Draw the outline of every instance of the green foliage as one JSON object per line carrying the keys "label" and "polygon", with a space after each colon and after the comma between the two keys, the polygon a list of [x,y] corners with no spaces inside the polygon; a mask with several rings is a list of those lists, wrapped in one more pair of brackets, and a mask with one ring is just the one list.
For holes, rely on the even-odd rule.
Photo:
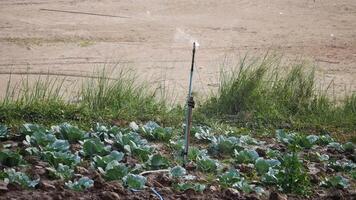
{"label": "green foliage", "polygon": [[143,189],[145,185],[147,180],[146,179],[144,176],[132,174],[129,174],[123,178],[125,184],[128,188],[135,189]]}
{"label": "green foliage", "polygon": [[186,173],[186,172],[185,168],[184,168],[180,166],[176,166],[172,168],[170,168],[170,172],[169,173],[170,177],[176,178],[180,178],[184,176]]}
{"label": "green foliage", "polygon": [[352,142],[348,142],[342,145],[343,150],[350,153],[354,153],[355,151],[355,146]]}
{"label": "green foliage", "polygon": [[336,171],[337,172],[342,172],[351,171],[355,169],[356,169],[356,165],[355,163],[351,161],[339,160],[333,161],[335,160],[330,160],[328,164],[328,167]]}
{"label": "green foliage", "polygon": [[235,159],[237,163],[243,163],[247,164],[250,163],[254,163],[259,157],[258,153],[254,150],[243,150],[239,152],[235,151]]}
{"label": "green foliage", "polygon": [[8,167],[12,167],[17,166],[23,164],[25,164],[25,162],[22,157],[18,152],[15,152],[8,150],[5,149],[0,151],[0,164]]}
{"label": "green foliage", "polygon": [[2,139],[6,139],[7,138],[9,134],[8,129],[6,125],[0,124],[0,141]]}
{"label": "green foliage", "polygon": [[194,161],[195,162],[200,158],[207,156],[207,151],[205,150],[201,150],[196,147],[191,147],[188,152],[188,158],[190,161]]}
{"label": "green foliage", "polygon": [[308,176],[303,165],[296,154],[294,153],[292,154],[288,154],[284,156],[282,160],[280,169],[277,175],[276,175],[278,180],[278,184],[282,189],[283,191],[288,193],[288,192],[297,194],[302,195],[308,195],[311,191],[311,184]]}
{"label": "green foliage", "polygon": [[272,168],[276,166],[279,166],[281,164],[278,160],[272,159],[268,159],[258,158],[255,163],[255,167],[257,172],[261,175],[265,174],[270,170],[268,169]]}
{"label": "green foliage", "polygon": [[116,160],[114,160],[110,162],[106,165],[104,172],[100,167],[99,170],[100,171],[103,173],[106,180],[120,180],[127,175],[129,170],[128,169],[123,163],[120,163]]}
{"label": "green foliage", "polygon": [[341,176],[334,176],[330,178],[326,178],[322,183],[321,181],[321,185],[327,187],[331,187],[341,189],[345,189],[349,187],[349,183],[348,179],[345,178]]}
{"label": "green foliage", "polygon": [[150,156],[148,163],[149,167],[154,170],[167,168],[168,167],[170,163],[168,159],[165,157],[159,154],[155,154],[155,155]]}
{"label": "green foliage", "polygon": [[5,169],[6,176],[5,181],[9,182],[10,183],[14,183],[18,184],[23,187],[26,188],[32,188],[36,187],[36,186],[39,182],[39,180],[31,180],[26,174],[21,172],[17,172],[13,169]]}
{"label": "green foliage", "polygon": [[203,192],[205,190],[206,186],[206,185],[198,183],[179,183],[174,185],[174,188],[179,191],[185,191],[190,189],[195,191],[198,192]]}
{"label": "green foliage", "polygon": [[288,134],[283,130],[277,130],[276,133],[277,136],[276,136],[278,140],[287,144],[293,147],[294,148],[301,148],[299,147],[308,148],[312,148],[314,144],[316,144],[319,139],[319,137],[315,135],[309,135],[307,136],[303,134],[292,133]]}
{"label": "green foliage", "polygon": [[115,161],[119,162],[123,159],[124,155],[124,153],[114,150],[108,155],[102,157],[98,155],[94,156],[93,160],[96,167],[100,167],[105,168],[109,162],[116,160]]}
{"label": "green foliage", "polygon": [[69,152],[57,152],[45,151],[40,153],[43,160],[47,161],[48,163],[56,168],[58,167],[60,163],[72,167],[80,163],[81,159],[77,154],[73,154]]}
{"label": "green foliage", "polygon": [[26,123],[24,124],[20,127],[20,133],[23,135],[32,135],[34,133],[38,132],[42,133],[46,133],[48,131],[45,128],[37,124]]}
{"label": "green foliage", "polygon": [[232,186],[240,181],[241,181],[240,173],[235,169],[230,169],[230,170],[226,172],[219,177],[219,183],[222,187],[227,188],[232,187]]}
{"label": "green foliage", "polygon": [[220,78],[219,90],[199,107],[199,111],[207,116],[208,119],[221,120],[228,119],[243,126],[250,127],[278,127],[283,124],[287,123],[296,128],[301,127],[315,128],[320,127],[332,127],[355,130],[356,113],[355,110],[356,95],[352,94],[342,102],[332,100],[327,94],[327,90],[319,90],[315,83],[315,75],[314,66],[308,66],[306,62],[287,64],[279,56],[267,55],[262,58],[249,58],[245,56],[236,67],[227,66],[228,71],[223,69]]}
{"label": "green foliage", "polygon": [[203,171],[201,172],[213,173],[217,172],[217,171],[220,166],[220,165],[217,160],[212,159],[207,156],[205,156],[201,158],[198,158],[197,162],[197,166],[198,170]]}
{"label": "green foliage", "polygon": [[93,156],[97,154],[100,155],[104,155],[108,153],[110,146],[109,148],[105,147],[105,145],[99,140],[101,139],[95,138],[90,138],[92,139],[88,139],[84,140],[83,149],[84,155],[87,156]]}
{"label": "green foliage", "polygon": [[173,129],[171,128],[163,128],[159,126],[156,122],[150,121],[149,121],[141,128],[143,135],[151,140],[162,141],[168,141],[172,138],[173,134]]}
{"label": "green foliage", "polygon": [[210,140],[212,140],[212,142],[209,148],[209,152],[210,152],[213,154],[219,154],[232,155],[235,149],[236,150],[240,150],[242,149],[241,144],[238,138],[234,137],[225,137],[221,135],[216,138],[214,137]]}
{"label": "green foliage", "polygon": [[57,168],[47,168],[47,169],[49,172],[49,176],[55,178],[57,178],[63,180],[68,180],[72,178],[74,174],[74,170],[69,167],[69,166],[59,163]]}
{"label": "green foliage", "polygon": [[84,131],[75,126],[72,125],[68,123],[64,123],[62,124],[51,128],[55,131],[55,133],[59,138],[67,140],[72,143],[78,142],[80,140],[84,139]]}
{"label": "green foliage", "polygon": [[54,142],[49,144],[44,148],[46,151],[59,152],[64,152],[68,151],[70,147],[68,141],[66,140],[55,140]]}
{"label": "green foliage", "polygon": [[[27,145],[33,145],[37,146],[37,145],[41,146],[45,146],[56,141],[56,139],[55,135],[49,132],[43,128],[36,125],[30,124],[26,124],[22,126],[25,127],[27,127],[26,131],[23,131],[23,134],[25,134],[25,141]],[[29,130],[31,130],[32,131],[27,131]]]}
{"label": "green foliage", "polygon": [[213,139],[214,135],[209,127],[201,126],[193,126],[191,130],[191,134],[195,136],[195,138],[197,138],[199,140],[207,141],[211,141]]}
{"label": "green foliage", "polygon": [[70,181],[69,181],[65,183],[66,187],[72,190],[77,191],[82,191],[87,189],[91,187],[93,187],[94,183],[95,182],[91,179],[87,177],[83,177],[81,178],[77,181],[74,182]]}
{"label": "green foliage", "polygon": [[331,149],[335,150],[339,152],[343,152],[344,151],[343,147],[340,143],[336,142],[332,142],[330,143],[326,146],[330,149]]}

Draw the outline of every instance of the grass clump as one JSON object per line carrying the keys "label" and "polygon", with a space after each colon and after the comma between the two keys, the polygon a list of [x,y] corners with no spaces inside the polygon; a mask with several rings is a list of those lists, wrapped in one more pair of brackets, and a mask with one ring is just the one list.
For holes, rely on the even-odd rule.
{"label": "grass clump", "polygon": [[283,66],[280,57],[267,56],[261,59],[250,60],[245,57],[238,66],[231,71],[221,73],[220,86],[218,92],[210,97],[207,101],[202,104],[199,111],[210,118],[215,118],[223,116],[223,120],[254,127],[258,126],[270,127],[291,126],[299,128],[312,127],[341,127],[354,130],[355,126],[356,114],[355,110],[356,106],[355,95],[350,96],[344,101],[340,103],[333,101],[326,95],[326,91],[317,90],[314,76],[315,74],[314,67],[304,63]]}
{"label": "grass clump", "polygon": [[[144,121],[155,120],[161,123],[166,124],[176,123],[178,117],[177,113],[180,112],[180,108],[170,109],[164,101],[158,101],[155,97],[154,92],[145,84],[136,82],[137,77],[128,70],[122,70],[117,73],[114,68],[112,71],[104,70],[86,78],[82,78],[82,83],[78,88],[78,85],[70,83],[65,78],[53,77],[45,74],[36,76],[26,75],[20,82],[12,83],[12,78],[10,73],[4,98],[0,102],[0,122],[7,124],[18,124],[24,122],[34,122],[48,125],[65,121],[78,125],[82,127],[87,127],[95,122],[124,122],[132,120]],[[115,78],[109,77],[109,74],[116,74]]]}

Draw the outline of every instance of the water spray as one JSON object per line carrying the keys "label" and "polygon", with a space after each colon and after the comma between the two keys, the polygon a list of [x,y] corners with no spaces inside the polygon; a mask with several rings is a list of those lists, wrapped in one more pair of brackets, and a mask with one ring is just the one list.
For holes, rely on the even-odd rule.
{"label": "water spray", "polygon": [[187,159],[188,154],[190,139],[190,134],[192,122],[192,109],[193,109],[195,105],[194,100],[192,94],[192,82],[194,69],[195,55],[196,46],[197,46],[196,42],[193,42],[192,58],[190,74],[189,89],[187,100],[187,106],[185,122],[185,128],[184,133],[185,131],[185,146],[183,154],[183,164],[185,167],[185,165],[188,161],[188,157]]}

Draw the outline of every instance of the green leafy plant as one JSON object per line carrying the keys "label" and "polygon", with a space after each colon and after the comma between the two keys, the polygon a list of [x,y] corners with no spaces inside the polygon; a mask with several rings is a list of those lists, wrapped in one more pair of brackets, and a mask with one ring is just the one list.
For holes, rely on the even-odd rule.
{"label": "green leafy plant", "polygon": [[123,180],[125,184],[128,188],[135,189],[143,189],[145,185],[147,180],[146,179],[144,176],[132,174],[129,174],[123,178]]}
{"label": "green leafy plant", "polygon": [[185,168],[184,168],[180,166],[176,166],[172,168],[171,167],[169,173],[170,177],[176,178],[180,178],[184,176],[186,173],[186,172]]}
{"label": "green leafy plant", "polygon": [[119,163],[118,161],[114,160],[110,162],[109,162],[105,168],[105,172],[101,167],[98,168],[101,173],[104,174],[105,179],[108,180],[120,180],[127,175],[129,170],[128,169],[123,163]]}
{"label": "green leafy plant", "polygon": [[54,142],[49,144],[44,148],[46,151],[61,152],[65,152],[69,150],[70,146],[68,141],[66,140],[55,140]]}
{"label": "green leafy plant", "polygon": [[230,170],[226,172],[219,177],[219,183],[222,187],[227,188],[232,187],[232,186],[240,181],[241,181],[241,177],[239,171],[238,171],[235,169],[230,169]]}
{"label": "green leafy plant", "polygon": [[209,127],[203,126],[193,126],[191,130],[191,134],[193,134],[198,140],[207,141],[211,141],[213,139],[214,135]]}
{"label": "green leafy plant", "polygon": [[94,183],[95,182],[91,179],[87,177],[83,177],[81,178],[77,181],[74,182],[70,181],[69,181],[65,183],[66,187],[72,190],[77,191],[82,191],[87,189],[91,187],[93,187]]}
{"label": "green leafy plant", "polygon": [[42,159],[48,162],[48,163],[56,168],[58,167],[60,163],[72,167],[80,163],[81,159],[77,154],[73,154],[69,152],[57,152],[45,151],[41,153],[41,155]]}
{"label": "green leafy plant", "polygon": [[319,138],[317,142],[318,145],[327,145],[332,142],[334,142],[334,139],[329,135],[323,135],[319,136]]}
{"label": "green leafy plant", "polygon": [[268,172],[269,170],[269,168],[274,168],[272,167],[279,166],[281,164],[278,160],[272,159],[268,159],[258,158],[255,163],[255,167],[257,172],[258,172],[258,174],[262,175]]}
{"label": "green leafy plant", "polygon": [[45,146],[52,143],[56,141],[56,138],[54,134],[47,132],[45,130],[43,131],[35,131],[30,135],[26,135],[25,138],[25,144],[29,145],[40,146]]}
{"label": "green leafy plant", "polygon": [[63,180],[68,180],[72,178],[74,174],[74,170],[72,169],[68,166],[61,163],[59,163],[57,168],[47,168],[47,169],[49,172],[49,176],[55,178],[57,178]]}
{"label": "green leafy plant", "polygon": [[2,139],[6,139],[8,136],[8,130],[7,126],[3,125],[4,124],[0,124],[0,141]]}
{"label": "green leafy plant", "polygon": [[212,159],[207,156],[205,156],[203,157],[198,159],[197,162],[197,166],[198,170],[202,171],[203,172],[213,173],[217,171],[220,165],[217,160]]}
{"label": "green leafy plant", "polygon": [[52,129],[59,138],[67,140],[72,143],[78,142],[79,140],[83,140],[85,136],[85,132],[77,127],[72,125],[68,123],[63,123],[63,124],[56,126],[52,127]]}
{"label": "green leafy plant", "polygon": [[93,158],[94,164],[96,167],[100,167],[105,168],[109,162],[114,161],[114,160],[119,162],[123,159],[124,155],[124,153],[114,150],[108,155],[102,157],[98,155],[97,155]]}
{"label": "green leafy plant", "polygon": [[150,168],[156,170],[156,169],[160,169],[167,168],[168,167],[170,163],[168,159],[165,157],[159,154],[155,154],[155,155],[150,156],[148,163],[148,164]]}
{"label": "green leafy plant", "polygon": [[247,164],[250,163],[254,163],[259,156],[257,152],[254,150],[243,150],[239,152],[235,151],[235,159],[237,163],[243,163]]}
{"label": "green leafy plant", "polygon": [[146,123],[141,129],[144,136],[152,140],[163,141],[168,141],[172,138],[173,134],[173,129],[171,128],[163,128],[159,126],[156,122],[150,121]]}
{"label": "green leafy plant", "polygon": [[341,176],[334,176],[330,178],[326,178],[323,182],[322,180],[321,185],[327,187],[331,187],[335,188],[344,189],[349,187],[349,183],[348,179],[345,178]]}
{"label": "green leafy plant", "polygon": [[335,150],[339,152],[343,152],[344,151],[343,147],[340,143],[336,142],[332,142],[330,143],[326,146],[330,149],[331,149]]}
{"label": "green leafy plant", "polygon": [[5,182],[14,183],[18,184],[23,187],[26,188],[34,188],[39,183],[39,179],[37,180],[31,180],[26,174],[21,172],[17,172],[13,169],[6,169],[4,170],[6,174]]}
{"label": "green leafy plant", "polygon": [[354,153],[355,151],[355,146],[352,142],[348,142],[342,145],[343,150],[350,153]]}
{"label": "green leafy plant", "polygon": [[84,155],[87,156],[93,156],[97,154],[99,155],[103,155],[107,154],[110,148],[111,147],[107,147],[99,140],[101,139],[96,138],[92,138],[90,139],[84,140],[83,149]]}
{"label": "green leafy plant", "polygon": [[191,183],[187,182],[189,183],[180,183],[176,184],[173,186],[176,190],[181,191],[185,191],[190,189],[195,191],[198,192],[203,192],[205,190],[206,186],[206,185],[198,183]]}
{"label": "green leafy plant", "polygon": [[190,161],[194,161],[195,162],[200,158],[207,156],[207,151],[205,150],[201,150],[196,147],[191,147],[188,153],[188,158]]}
{"label": "green leafy plant", "polygon": [[36,132],[39,133],[45,133],[48,131],[43,127],[41,126],[36,124],[27,123],[23,124],[20,128],[20,133],[23,135],[31,135]]}
{"label": "green leafy plant", "polygon": [[3,165],[10,167],[19,166],[17,165],[25,164],[25,162],[22,157],[23,156],[16,152],[14,152],[6,149],[1,151],[0,152],[0,163]]}
{"label": "green leafy plant", "polygon": [[298,157],[295,152],[291,154],[288,154],[284,156],[281,162],[280,170],[279,170],[277,175],[276,176],[278,180],[278,184],[282,189],[285,192],[289,192],[301,195],[308,195],[311,191],[311,187],[310,189],[311,184],[307,173],[302,163],[298,158]]}
{"label": "green leafy plant", "polygon": [[235,150],[239,150],[243,149],[241,146],[239,139],[235,137],[225,137],[221,135],[216,138],[214,137],[210,146],[209,147],[209,152],[215,155],[216,154],[221,154],[232,155],[234,151]]}

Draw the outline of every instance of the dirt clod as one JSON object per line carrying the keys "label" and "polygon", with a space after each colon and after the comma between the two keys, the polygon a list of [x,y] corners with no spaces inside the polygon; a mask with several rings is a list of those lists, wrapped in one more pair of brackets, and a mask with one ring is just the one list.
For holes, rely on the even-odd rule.
{"label": "dirt clod", "polygon": [[279,193],[275,191],[271,193],[269,197],[269,200],[288,200],[288,199],[287,195]]}

